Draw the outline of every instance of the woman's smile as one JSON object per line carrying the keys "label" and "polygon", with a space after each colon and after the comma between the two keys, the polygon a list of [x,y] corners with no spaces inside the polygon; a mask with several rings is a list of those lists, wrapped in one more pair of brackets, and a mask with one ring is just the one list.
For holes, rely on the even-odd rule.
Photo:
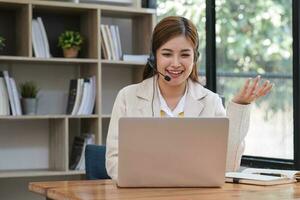
{"label": "woman's smile", "polygon": [[166,69],[165,72],[166,70],[166,75],[167,75],[174,79],[177,78],[183,74],[184,70],[180,70]]}

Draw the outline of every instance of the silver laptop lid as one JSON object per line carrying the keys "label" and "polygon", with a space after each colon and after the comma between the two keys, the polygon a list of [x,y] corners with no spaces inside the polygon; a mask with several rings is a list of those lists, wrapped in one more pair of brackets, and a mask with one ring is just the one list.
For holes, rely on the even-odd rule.
{"label": "silver laptop lid", "polygon": [[120,118],[119,123],[118,186],[123,187],[212,187],[221,186],[224,182],[225,177],[226,158],[229,122],[228,118],[139,118]]}

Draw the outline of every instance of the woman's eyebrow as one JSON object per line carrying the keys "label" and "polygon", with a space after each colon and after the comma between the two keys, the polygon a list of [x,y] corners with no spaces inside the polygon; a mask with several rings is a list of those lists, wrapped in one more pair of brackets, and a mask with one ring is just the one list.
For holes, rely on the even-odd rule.
{"label": "woman's eyebrow", "polygon": [[181,50],[181,52],[184,52],[191,51],[191,49],[185,49]]}
{"label": "woman's eyebrow", "polygon": [[172,50],[170,49],[165,48],[161,50],[164,51],[168,51],[172,52]]}
{"label": "woman's eyebrow", "polygon": [[[174,50],[165,48],[161,50],[163,51],[167,51],[172,52]],[[184,52],[191,51],[191,49],[182,49],[181,52]]]}

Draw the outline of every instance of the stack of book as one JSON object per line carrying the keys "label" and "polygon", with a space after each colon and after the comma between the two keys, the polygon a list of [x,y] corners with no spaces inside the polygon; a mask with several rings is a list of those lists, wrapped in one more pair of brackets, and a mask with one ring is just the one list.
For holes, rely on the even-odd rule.
{"label": "stack of book", "polygon": [[0,71],[0,115],[11,115],[15,116],[22,115],[22,112],[20,103],[20,99],[15,80],[11,77],[9,77],[8,71]]}
{"label": "stack of book", "polygon": [[93,113],[96,97],[96,78],[97,77],[93,76],[92,77],[75,79],[70,80],[69,94],[66,113],[68,114],[75,115],[89,115]]}
{"label": "stack of book", "polygon": [[120,39],[119,27],[116,25],[102,25],[100,26],[101,32],[101,44],[102,58],[109,60],[121,60],[122,56],[121,40]]}
{"label": "stack of book", "polygon": [[37,17],[37,19],[32,19],[32,41],[34,53],[35,57],[44,58],[49,58],[51,57],[49,45],[47,36],[45,28],[41,17]]}
{"label": "stack of book", "polygon": [[71,153],[70,160],[69,168],[72,170],[85,170],[85,151],[86,145],[93,144],[95,144],[95,136],[94,134],[90,134],[88,133],[89,134],[84,134],[80,136],[76,136],[74,139]]}

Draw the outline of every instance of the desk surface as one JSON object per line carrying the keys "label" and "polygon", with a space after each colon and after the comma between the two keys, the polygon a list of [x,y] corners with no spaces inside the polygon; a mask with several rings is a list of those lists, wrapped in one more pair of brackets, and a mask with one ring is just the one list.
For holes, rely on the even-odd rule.
{"label": "desk surface", "polygon": [[147,200],[165,200],[169,199],[180,200],[187,199],[191,200],[196,199],[206,199],[210,200],[215,199],[229,200],[233,199],[262,199],[266,200],[281,199],[295,199],[300,198],[300,183],[274,186],[260,186],[236,184],[226,184],[221,188],[117,188],[115,184],[110,180],[99,180],[95,181],[69,181],[47,182],[34,182],[29,184],[29,190],[42,195],[49,199],[60,200],[82,200],[80,199],[89,200],[126,200],[132,199]]}

